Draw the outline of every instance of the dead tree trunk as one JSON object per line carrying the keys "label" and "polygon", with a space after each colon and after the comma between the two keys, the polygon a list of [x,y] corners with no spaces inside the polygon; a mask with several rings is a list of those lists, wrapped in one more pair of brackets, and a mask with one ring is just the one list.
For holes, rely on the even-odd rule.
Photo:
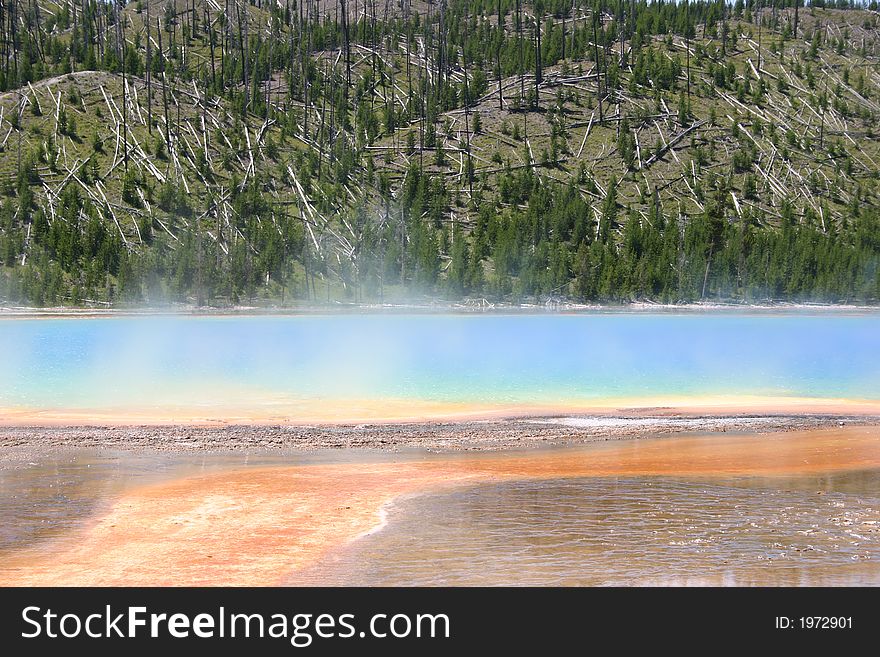
{"label": "dead tree trunk", "polygon": [[148,125],[148,132],[152,134],[152,51],[150,33],[151,24],[150,13],[150,2],[147,0],[146,5],[146,20],[145,24],[146,44],[146,56],[145,75],[147,90],[147,103]]}
{"label": "dead tree trunk", "polygon": [[160,61],[162,72],[162,89],[164,113],[165,125],[165,133],[166,147],[170,150],[171,143],[170,136],[170,124],[168,112],[167,82],[165,68],[165,61],[162,42],[162,28],[159,20],[157,17],[158,44]]}

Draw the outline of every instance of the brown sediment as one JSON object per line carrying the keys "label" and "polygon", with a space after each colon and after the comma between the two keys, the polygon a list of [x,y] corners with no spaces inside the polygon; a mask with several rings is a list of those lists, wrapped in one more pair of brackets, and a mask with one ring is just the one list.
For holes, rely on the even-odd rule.
{"label": "brown sediment", "polygon": [[292,573],[317,563],[330,549],[354,539],[377,525],[379,508],[397,496],[468,483],[516,479],[606,476],[657,476],[780,475],[880,468],[880,425],[843,428],[744,435],[685,436],[672,440],[619,441],[568,449],[497,453],[392,462],[275,467],[233,471],[191,477],[134,489],[121,496],[105,514],[74,535],[47,548],[21,551],[7,556],[0,567],[0,585],[269,585],[284,581]]}
{"label": "brown sediment", "polygon": [[232,425],[247,426],[286,426],[408,423],[446,421],[472,421],[572,414],[615,416],[622,413],[656,415],[708,416],[713,415],[773,414],[880,415],[880,400],[869,400],[780,396],[711,396],[623,398],[596,400],[569,400],[551,404],[534,403],[509,405],[475,402],[452,402],[412,399],[293,399],[260,395],[244,401],[239,394],[237,399],[230,399],[220,403],[185,406],[164,405],[139,407],[133,406],[98,408],[50,408],[0,407],[0,427],[59,427],[82,426],[98,427],[175,426],[211,427]]}

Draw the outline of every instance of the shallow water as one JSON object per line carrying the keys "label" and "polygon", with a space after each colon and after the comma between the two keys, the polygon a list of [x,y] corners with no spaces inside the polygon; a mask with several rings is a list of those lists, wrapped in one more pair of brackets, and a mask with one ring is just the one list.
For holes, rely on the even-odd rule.
{"label": "shallow water", "polygon": [[[171,454],[62,449],[33,461],[7,459],[0,472],[0,562],[9,563],[25,552],[37,567],[57,568],[58,555],[78,541],[78,531],[124,496],[123,509],[142,499],[139,509],[165,523],[164,510],[182,495],[191,497],[194,523],[205,520],[202,502],[226,500],[231,508],[254,503],[254,512],[279,499],[284,513],[310,500],[299,517],[319,527],[333,509],[357,507],[358,498],[393,498],[401,469],[407,467],[407,489],[426,492],[395,498],[380,515],[377,500],[364,508],[368,528],[374,508],[378,530],[351,542],[334,543],[320,563],[282,579],[287,584],[377,585],[648,585],[665,584],[788,585],[880,585],[880,427],[849,427],[841,429],[755,434],[698,435],[597,443],[573,447],[474,454],[440,454],[349,451]],[[332,465],[332,488],[349,492],[332,502],[316,496],[308,476]],[[160,533],[170,571],[181,566],[173,560],[185,546]],[[216,555],[220,550],[215,533],[223,521],[222,513],[201,526]],[[251,531],[277,535],[283,520],[274,512]],[[174,482],[166,499],[145,485]],[[281,576],[292,568],[284,557],[271,572]],[[101,550],[117,550],[116,543],[98,544],[95,563],[101,563]],[[254,491],[264,496],[259,504],[245,501]],[[267,550],[259,541],[247,549]],[[185,505],[169,512],[177,518]],[[234,553],[248,562],[247,551]],[[188,540],[200,545],[200,533]]]}
{"label": "shallow water", "polygon": [[7,462],[0,465],[0,555],[19,549],[43,545],[51,549],[49,541],[70,536],[88,520],[104,511],[122,494],[142,486],[194,476],[226,471],[269,466],[293,466],[314,463],[356,463],[367,459],[372,462],[404,457],[399,454],[370,452],[366,454],[358,450],[310,452],[270,452],[188,453],[62,448],[43,455],[26,454],[25,458],[17,458],[15,448],[9,448]]}
{"label": "shallow water", "polygon": [[422,586],[443,585],[880,585],[880,470],[805,477],[684,479],[663,477],[597,478],[516,481],[473,486],[439,494],[422,495],[399,501],[387,510],[388,523],[384,528],[332,554],[323,564],[291,578],[293,584]]}
{"label": "shallow water", "polygon": [[573,401],[711,395],[767,395],[865,399],[880,399],[880,314],[702,314],[594,313],[566,315],[397,315],[103,318],[0,320],[0,408],[85,408],[90,409],[187,407],[218,408],[228,404],[265,408],[299,399],[299,408],[312,411],[333,400],[364,399],[378,402],[393,399],[495,404],[563,404]]}

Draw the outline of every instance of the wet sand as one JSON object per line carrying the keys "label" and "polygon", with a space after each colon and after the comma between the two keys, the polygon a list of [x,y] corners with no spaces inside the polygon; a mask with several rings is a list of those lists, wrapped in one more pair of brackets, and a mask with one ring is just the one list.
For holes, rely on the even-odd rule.
{"label": "wet sand", "polygon": [[289,580],[296,573],[316,564],[333,548],[348,543],[382,523],[382,507],[401,495],[440,490],[469,483],[607,476],[772,476],[805,473],[839,472],[880,468],[880,425],[745,435],[682,436],[672,440],[618,441],[560,449],[437,456],[388,462],[267,467],[212,473],[139,487],[122,494],[105,513],[60,540],[7,554],[0,565],[0,585],[269,585]]}

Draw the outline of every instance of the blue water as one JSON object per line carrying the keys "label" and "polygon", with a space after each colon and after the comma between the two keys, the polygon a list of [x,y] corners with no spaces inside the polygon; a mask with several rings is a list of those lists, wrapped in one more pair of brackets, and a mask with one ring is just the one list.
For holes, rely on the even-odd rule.
{"label": "blue water", "polygon": [[299,399],[407,399],[492,403],[532,403],[694,395],[770,395],[880,399],[880,314],[654,314],[629,312],[561,315],[373,315],[75,318],[0,321],[0,407],[49,408],[206,403],[266,396]]}

